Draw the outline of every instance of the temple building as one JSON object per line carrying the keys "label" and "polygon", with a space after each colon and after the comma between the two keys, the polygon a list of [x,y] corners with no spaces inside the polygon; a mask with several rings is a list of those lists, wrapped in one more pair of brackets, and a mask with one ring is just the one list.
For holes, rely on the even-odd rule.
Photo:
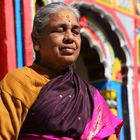
{"label": "temple building", "polygon": [[0,20],[0,38],[1,42],[0,49],[0,80],[4,77],[6,73],[15,69],[20,68],[26,65],[31,65],[34,59],[33,45],[31,39],[32,24],[34,16],[37,10],[42,6],[52,2],[63,2],[67,4],[72,4],[78,8],[81,16],[80,20],[81,28],[81,36],[82,40],[80,56],[74,66],[75,71],[85,80],[89,81],[92,84],[98,89],[99,89],[113,113],[124,120],[124,125],[121,131],[119,139],[122,140],[140,140],[140,70],[140,0],[0,0],[0,11],[1,15]]}

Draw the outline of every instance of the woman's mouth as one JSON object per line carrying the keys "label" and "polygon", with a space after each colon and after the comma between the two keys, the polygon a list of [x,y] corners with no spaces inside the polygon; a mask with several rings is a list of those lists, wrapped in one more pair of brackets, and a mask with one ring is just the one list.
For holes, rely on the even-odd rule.
{"label": "woman's mouth", "polygon": [[75,52],[75,48],[73,47],[62,47],[60,50],[63,55],[71,55]]}

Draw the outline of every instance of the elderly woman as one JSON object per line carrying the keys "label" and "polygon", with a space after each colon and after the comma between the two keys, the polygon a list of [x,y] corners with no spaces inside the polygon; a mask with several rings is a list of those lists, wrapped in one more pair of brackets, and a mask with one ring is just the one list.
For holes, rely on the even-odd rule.
{"label": "elderly woman", "polygon": [[79,15],[78,10],[71,6],[66,5],[62,3],[52,3],[40,9],[35,16],[32,34],[32,38],[35,52],[36,58],[32,66],[19,69],[7,74],[0,84],[1,95],[0,98],[0,137],[4,140],[17,140],[15,139],[24,140],[89,140],[114,139],[118,136],[122,121],[111,113],[104,100],[99,93],[93,86],[82,80],[79,77],[73,70],[71,66],[75,61],[79,55],[81,42],[80,35]]}

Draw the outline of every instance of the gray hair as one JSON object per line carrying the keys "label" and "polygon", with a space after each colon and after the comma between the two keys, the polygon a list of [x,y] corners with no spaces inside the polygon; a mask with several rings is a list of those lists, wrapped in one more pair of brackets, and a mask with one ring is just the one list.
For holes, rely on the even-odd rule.
{"label": "gray hair", "polygon": [[32,35],[33,43],[36,43],[33,41],[38,41],[41,37],[42,33],[50,18],[53,13],[57,12],[57,10],[62,9],[67,9],[73,11],[74,15],[75,14],[77,18],[78,21],[80,17],[80,15],[78,9],[72,5],[67,5],[61,2],[54,2],[56,3],[51,3],[47,5],[40,8],[37,12],[34,19],[33,28]]}

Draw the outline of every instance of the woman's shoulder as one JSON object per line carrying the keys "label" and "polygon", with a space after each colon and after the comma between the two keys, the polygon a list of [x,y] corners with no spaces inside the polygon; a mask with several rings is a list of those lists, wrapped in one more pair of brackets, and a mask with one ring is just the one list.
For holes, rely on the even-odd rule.
{"label": "woman's shoulder", "polygon": [[30,106],[36,98],[38,95],[40,90],[43,86],[45,84],[48,82],[48,79],[44,76],[38,73],[31,68],[33,67],[26,67],[25,65],[25,67],[14,70],[6,74],[6,75],[0,83],[0,89],[4,94],[8,94],[13,97],[20,100],[25,104],[28,106]]}
{"label": "woman's shoulder", "polygon": [[24,68],[19,68],[12,71],[8,72],[5,76],[1,81],[2,86],[4,84],[15,85],[15,82],[18,81],[18,82],[25,81],[25,78],[26,80],[29,76],[30,78],[30,68],[28,67],[22,67]]}
{"label": "woman's shoulder", "polygon": [[7,73],[5,77],[7,78],[8,77],[12,77],[10,76],[14,77],[12,76],[17,77],[20,75],[24,75],[22,74],[27,75],[29,75],[30,71],[31,68],[27,66],[25,66],[21,68],[18,68]]}
{"label": "woman's shoulder", "polygon": [[29,96],[33,97],[32,96],[30,93],[32,93],[33,86],[32,83],[32,78],[31,71],[29,67],[22,67],[24,68],[20,68],[12,71],[6,74],[5,76],[0,83],[0,89],[2,93],[3,91],[3,94],[8,94],[14,98],[18,99],[25,103],[26,102],[25,99],[27,99],[28,95]]}

